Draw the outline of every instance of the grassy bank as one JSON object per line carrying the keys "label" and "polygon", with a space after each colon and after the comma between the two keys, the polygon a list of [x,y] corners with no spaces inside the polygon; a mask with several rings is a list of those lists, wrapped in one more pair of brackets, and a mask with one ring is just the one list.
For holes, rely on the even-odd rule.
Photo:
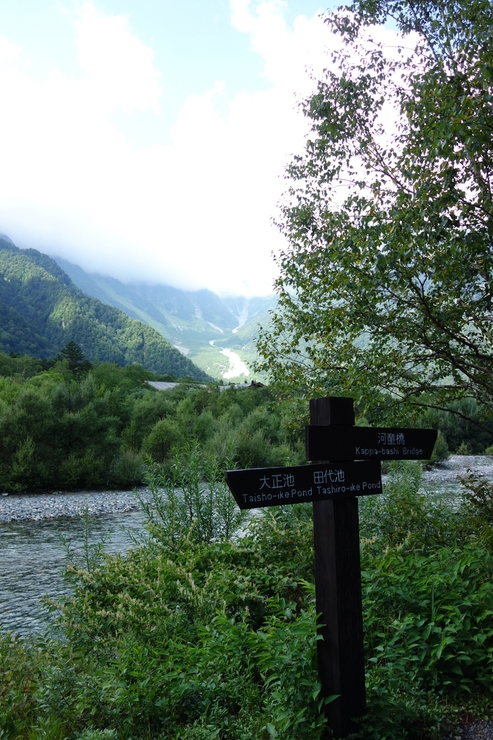
{"label": "grassy bank", "polygon": [[[134,738],[315,739],[321,736],[323,721],[316,667],[316,654],[311,507],[307,504],[274,509],[246,525],[225,489],[219,467],[190,447],[166,473],[156,465],[148,473],[155,500],[148,510],[148,538],[125,556],[107,556],[95,549],[67,569],[75,591],[63,603],[53,606],[57,633],[39,640],[25,641],[3,636],[0,647],[0,738]],[[360,501],[368,711],[361,735],[365,740],[439,739],[466,714],[485,715],[492,709],[493,622],[492,491],[476,483],[458,508],[421,492],[419,465],[394,464],[385,495]],[[175,496],[177,483],[184,489],[184,497]]]}

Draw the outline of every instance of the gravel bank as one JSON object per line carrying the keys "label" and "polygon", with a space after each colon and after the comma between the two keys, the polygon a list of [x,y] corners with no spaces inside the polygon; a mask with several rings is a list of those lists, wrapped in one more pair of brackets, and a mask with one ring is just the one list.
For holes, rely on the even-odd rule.
{"label": "gravel bank", "polygon": [[478,719],[463,725],[457,732],[457,734],[444,738],[443,740],[493,740],[493,721],[489,720],[482,720]]}
{"label": "gravel bank", "polygon": [[425,487],[438,482],[450,484],[456,482],[460,484],[460,477],[467,475],[468,471],[478,474],[493,482],[493,456],[487,455],[452,455],[448,460],[430,470],[424,471],[423,476],[423,480]]}
{"label": "gravel bank", "polygon": [[0,524],[5,523],[27,521],[38,521],[83,516],[86,511],[92,516],[100,516],[110,514],[124,513],[137,510],[141,508],[138,500],[134,492],[108,491],[84,492],[64,493],[60,492],[36,494],[18,494],[0,495]]}
{"label": "gravel bank", "polygon": [[[140,505],[133,491],[124,492],[118,491],[102,491],[98,492],[78,492],[70,493],[54,492],[38,494],[0,494],[0,524],[19,521],[38,521],[69,517],[81,517],[86,510],[92,516],[97,516],[116,513],[123,513],[140,509]],[[438,483],[460,484],[459,478],[467,473],[469,469],[493,481],[493,456],[452,456],[444,463],[423,473],[423,483],[425,488],[431,488]]]}

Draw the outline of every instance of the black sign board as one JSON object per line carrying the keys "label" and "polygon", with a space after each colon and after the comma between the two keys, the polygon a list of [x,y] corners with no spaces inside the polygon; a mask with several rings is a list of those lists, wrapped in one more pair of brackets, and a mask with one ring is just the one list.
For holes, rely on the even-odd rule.
{"label": "black sign board", "polygon": [[240,509],[246,509],[351,497],[381,493],[382,487],[379,462],[375,461],[331,464],[333,463],[274,468],[263,468],[226,471],[226,481]]}
{"label": "black sign board", "polygon": [[308,460],[317,460],[345,461],[356,460],[393,460],[430,459],[437,436],[437,430],[408,428],[379,428],[331,425],[327,426],[316,426],[308,425],[306,429],[306,447]]}

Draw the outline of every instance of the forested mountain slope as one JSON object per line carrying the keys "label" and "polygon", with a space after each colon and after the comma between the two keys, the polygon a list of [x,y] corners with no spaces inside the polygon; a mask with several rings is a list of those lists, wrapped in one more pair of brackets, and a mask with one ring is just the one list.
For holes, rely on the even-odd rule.
{"label": "forested mountain slope", "polygon": [[247,298],[243,297],[223,298],[209,290],[188,291],[164,284],[152,285],[140,282],[125,284],[114,278],[95,273],[89,274],[80,267],[58,257],[57,262],[79,288],[89,295],[122,310],[131,317],[143,321],[153,327],[166,339],[206,371],[215,376],[225,375],[230,364],[224,350],[234,350],[243,361],[248,362],[256,358],[255,342],[259,325],[266,326],[269,320],[268,311],[276,306],[277,298],[273,296]]}
{"label": "forested mountain slope", "polygon": [[178,377],[187,375],[199,380],[206,380],[208,376],[167,342],[157,331],[147,324],[132,319],[119,310],[83,293],[53,259],[33,249],[19,250],[10,240],[0,237],[0,350],[7,353],[11,352],[43,358],[51,357],[71,340],[80,345],[87,359],[114,362],[125,365],[135,362],[158,374],[172,373]]}

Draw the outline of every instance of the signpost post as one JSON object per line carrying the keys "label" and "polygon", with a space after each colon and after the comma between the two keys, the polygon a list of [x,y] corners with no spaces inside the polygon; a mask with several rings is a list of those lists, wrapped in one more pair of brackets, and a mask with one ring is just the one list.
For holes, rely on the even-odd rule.
{"label": "signpost post", "polygon": [[[319,615],[319,634],[323,639],[317,642],[319,676],[323,697],[338,696],[335,700],[326,705],[325,711],[328,723],[336,738],[343,738],[357,729],[356,719],[364,715],[366,708],[360,556],[359,540],[358,499],[354,496],[346,501],[329,500],[313,504],[316,601],[316,610]],[[351,428],[354,423],[353,400],[348,398],[324,398],[310,400],[310,421],[315,429],[330,429],[332,425],[341,429]],[[307,442],[307,457],[311,460],[325,460],[334,457],[329,447],[314,451]]]}
{"label": "signpost post", "polygon": [[354,427],[353,399],[341,397],[330,397],[310,400],[310,424],[306,429],[306,450],[310,465],[276,468],[226,471],[227,482],[240,508],[245,509],[313,501],[316,607],[319,618],[319,633],[323,639],[317,642],[319,675],[323,697],[337,696],[325,706],[328,724],[336,738],[345,738],[357,729],[357,721],[366,711],[365,693],[359,530],[357,496],[381,493],[380,459],[430,459],[437,434],[435,430]]}

